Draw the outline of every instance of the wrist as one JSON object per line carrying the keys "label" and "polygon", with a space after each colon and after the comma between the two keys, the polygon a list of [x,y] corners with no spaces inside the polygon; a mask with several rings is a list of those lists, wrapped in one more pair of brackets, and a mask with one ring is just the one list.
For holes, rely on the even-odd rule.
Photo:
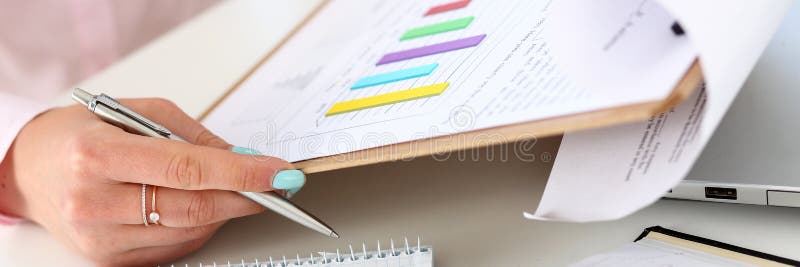
{"label": "wrist", "polygon": [[15,176],[14,173],[14,145],[13,143],[0,163],[0,215],[22,218],[25,218],[25,203]]}

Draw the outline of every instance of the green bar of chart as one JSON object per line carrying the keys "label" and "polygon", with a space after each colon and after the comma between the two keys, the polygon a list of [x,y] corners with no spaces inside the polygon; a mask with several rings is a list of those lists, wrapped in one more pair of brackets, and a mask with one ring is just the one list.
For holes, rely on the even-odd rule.
{"label": "green bar of chart", "polygon": [[402,41],[422,37],[436,34],[465,28],[473,21],[474,17],[470,15],[470,17],[461,18],[434,24],[424,26],[408,30],[400,39]]}

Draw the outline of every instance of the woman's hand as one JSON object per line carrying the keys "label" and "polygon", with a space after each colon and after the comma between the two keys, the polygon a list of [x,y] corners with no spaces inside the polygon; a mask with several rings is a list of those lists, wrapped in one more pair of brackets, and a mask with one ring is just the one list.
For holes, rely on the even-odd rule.
{"label": "woman's hand", "polygon": [[[294,168],[288,162],[270,157],[235,154],[229,151],[230,145],[211,133],[170,102],[158,99],[121,100],[127,106],[165,126],[192,144],[131,134],[104,122],[81,106],[53,109],[32,120],[21,130],[0,169],[4,190],[0,197],[0,210],[35,221],[43,226],[64,243],[100,265],[153,265],[177,258],[198,248],[228,219],[262,212],[263,208],[231,191],[272,191],[273,177],[279,170]],[[141,193],[142,183],[158,186],[157,203],[161,225],[143,227]],[[298,189],[305,180],[279,183],[286,189]],[[152,187],[148,187],[148,212]]]}

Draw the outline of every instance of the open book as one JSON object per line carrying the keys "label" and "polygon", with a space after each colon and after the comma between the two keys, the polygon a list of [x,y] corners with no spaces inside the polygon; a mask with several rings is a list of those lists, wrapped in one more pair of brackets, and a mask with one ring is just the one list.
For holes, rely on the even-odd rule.
{"label": "open book", "polygon": [[610,266],[619,267],[634,266],[638,267],[675,266],[689,266],[722,267],[737,266],[741,267],[750,266],[799,266],[800,262],[705,238],[679,232],[658,226],[654,226],[646,229],[634,242],[621,247],[613,251],[596,255],[575,263],[570,267],[599,267]]}

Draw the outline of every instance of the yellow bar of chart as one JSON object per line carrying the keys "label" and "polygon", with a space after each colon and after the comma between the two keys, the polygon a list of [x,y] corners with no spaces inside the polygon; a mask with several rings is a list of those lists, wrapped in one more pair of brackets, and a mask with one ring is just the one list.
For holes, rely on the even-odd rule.
{"label": "yellow bar of chart", "polygon": [[399,91],[368,97],[335,103],[326,113],[325,116],[330,116],[359,110],[381,106],[428,97],[440,95],[449,85],[449,81],[441,83],[423,86]]}

